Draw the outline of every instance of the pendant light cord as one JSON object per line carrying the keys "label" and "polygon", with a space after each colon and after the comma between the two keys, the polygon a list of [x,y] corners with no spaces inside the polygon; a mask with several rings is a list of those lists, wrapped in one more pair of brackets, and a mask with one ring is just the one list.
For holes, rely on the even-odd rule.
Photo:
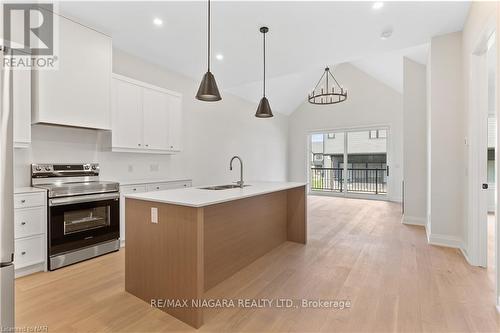
{"label": "pendant light cord", "polygon": [[263,97],[267,96],[266,95],[266,47],[265,38],[266,34],[267,33],[263,32],[263,80]]}
{"label": "pendant light cord", "polygon": [[210,39],[211,39],[210,33],[211,27],[210,21],[211,13],[211,4],[210,0],[208,0],[208,58],[208,72],[210,72],[210,51],[211,43]]}

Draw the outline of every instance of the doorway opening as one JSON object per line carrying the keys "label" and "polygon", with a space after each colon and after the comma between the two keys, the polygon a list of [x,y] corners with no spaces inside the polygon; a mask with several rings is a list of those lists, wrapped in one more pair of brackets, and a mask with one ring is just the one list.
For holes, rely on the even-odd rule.
{"label": "doorway opening", "polygon": [[311,133],[308,138],[309,146],[308,174],[310,194],[317,194],[336,195],[377,199],[383,199],[387,198],[389,172],[387,143],[390,129],[386,127],[374,127],[365,129],[345,130],[334,130]]}

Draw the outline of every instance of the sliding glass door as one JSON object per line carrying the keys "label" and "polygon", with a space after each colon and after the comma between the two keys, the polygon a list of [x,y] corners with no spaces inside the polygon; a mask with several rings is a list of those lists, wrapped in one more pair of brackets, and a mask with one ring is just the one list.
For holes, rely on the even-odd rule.
{"label": "sliding glass door", "polygon": [[312,191],[328,191],[340,193],[344,192],[345,188],[343,180],[344,172],[345,136],[345,132],[332,132],[328,133],[311,134],[310,174],[310,186]]}
{"label": "sliding glass door", "polygon": [[368,130],[347,132],[347,178],[346,191],[356,193],[383,194],[387,193],[387,129],[372,129]]}
{"label": "sliding glass door", "polygon": [[310,134],[309,172],[310,192],[324,193],[361,195],[387,195],[387,184],[389,172],[387,153],[388,128],[370,128],[361,130],[330,131],[321,133]]}

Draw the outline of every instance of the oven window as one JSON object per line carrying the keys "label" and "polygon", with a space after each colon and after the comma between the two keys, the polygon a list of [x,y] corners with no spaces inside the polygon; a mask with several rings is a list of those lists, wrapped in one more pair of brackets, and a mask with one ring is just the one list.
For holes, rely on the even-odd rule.
{"label": "oven window", "polygon": [[102,206],[100,207],[91,208],[80,210],[73,210],[64,212],[64,235],[66,235],[98,228],[107,227],[110,225],[110,206]]}

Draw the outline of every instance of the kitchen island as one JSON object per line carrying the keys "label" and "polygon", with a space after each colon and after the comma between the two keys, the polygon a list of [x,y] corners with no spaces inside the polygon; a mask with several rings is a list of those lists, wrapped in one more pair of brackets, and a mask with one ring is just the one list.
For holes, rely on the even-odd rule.
{"label": "kitchen island", "polygon": [[305,244],[307,239],[306,184],[287,182],[261,182],[248,184],[243,188],[216,189],[188,188],[126,195],[126,253],[125,290],[194,327],[199,328],[203,323],[203,306],[198,306],[205,292],[274,248],[287,241]]}

